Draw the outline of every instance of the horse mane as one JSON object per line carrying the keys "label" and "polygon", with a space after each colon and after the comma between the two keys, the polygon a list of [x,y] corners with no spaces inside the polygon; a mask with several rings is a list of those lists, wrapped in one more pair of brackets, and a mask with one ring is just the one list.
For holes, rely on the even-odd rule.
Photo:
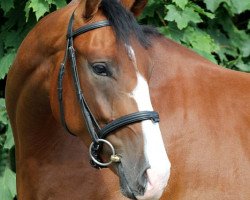
{"label": "horse mane", "polygon": [[130,42],[131,36],[135,36],[143,47],[144,46],[146,48],[151,45],[150,44],[150,40],[148,36],[143,30],[143,26],[140,26],[136,20],[134,16],[130,11],[123,7],[119,1],[115,0],[103,0],[101,4],[101,8],[104,14],[110,22],[110,23],[114,30],[116,34],[117,40],[121,42],[125,42],[126,44],[130,44]]}
{"label": "horse mane", "polygon": [[141,25],[142,30],[145,35],[149,38],[154,37],[160,37],[164,35],[160,33],[157,28],[151,25]]}

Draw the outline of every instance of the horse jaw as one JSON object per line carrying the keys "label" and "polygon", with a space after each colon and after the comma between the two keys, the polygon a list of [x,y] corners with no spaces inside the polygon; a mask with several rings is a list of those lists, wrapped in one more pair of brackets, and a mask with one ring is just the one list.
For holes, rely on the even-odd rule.
{"label": "horse jaw", "polygon": [[[167,184],[170,175],[170,171],[171,165],[166,152],[163,141],[160,129],[158,123],[154,123],[150,120],[142,122],[142,127],[144,142],[144,152],[145,156],[149,163],[150,167],[146,172],[147,176],[147,185],[143,196],[136,196],[137,199],[144,200],[152,200],[160,198]],[[148,85],[145,79],[137,72],[137,84],[131,95],[135,100],[137,104],[139,111],[153,111],[153,109],[150,98]]]}

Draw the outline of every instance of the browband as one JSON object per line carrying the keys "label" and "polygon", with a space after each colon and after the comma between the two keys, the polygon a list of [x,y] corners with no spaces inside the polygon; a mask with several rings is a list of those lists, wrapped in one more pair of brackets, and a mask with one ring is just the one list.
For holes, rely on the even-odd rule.
{"label": "browband", "polygon": [[92,30],[108,26],[110,26],[110,25],[109,21],[105,20],[103,21],[102,21],[91,24],[81,27],[72,32],[70,32],[67,34],[67,38],[73,38],[77,36]]}

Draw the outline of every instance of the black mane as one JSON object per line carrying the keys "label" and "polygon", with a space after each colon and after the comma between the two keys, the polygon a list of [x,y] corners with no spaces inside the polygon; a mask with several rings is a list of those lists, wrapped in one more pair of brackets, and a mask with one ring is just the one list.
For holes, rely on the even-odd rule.
{"label": "black mane", "polygon": [[163,36],[158,30],[156,27],[149,25],[141,25],[142,30],[146,36],[150,38],[153,37],[159,37]]}
{"label": "black mane", "polygon": [[150,45],[150,41],[147,34],[143,31],[145,31],[143,27],[139,25],[132,13],[124,8],[117,0],[103,0],[101,4],[101,7],[104,14],[107,17],[111,24],[116,34],[116,36],[119,42],[120,41],[124,42],[129,45],[130,41],[131,35],[136,37],[141,44],[145,47],[151,46]]}

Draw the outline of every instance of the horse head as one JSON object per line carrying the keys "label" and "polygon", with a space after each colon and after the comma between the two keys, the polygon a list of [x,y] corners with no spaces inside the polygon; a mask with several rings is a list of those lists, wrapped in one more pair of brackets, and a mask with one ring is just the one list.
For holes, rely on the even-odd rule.
{"label": "horse head", "polygon": [[80,138],[87,146],[91,146],[90,151],[94,163],[98,166],[107,164],[120,178],[121,189],[124,195],[132,199],[159,199],[167,183],[170,173],[170,164],[164,146],[158,122],[158,114],[154,111],[151,103],[148,82],[151,74],[152,62],[146,49],[150,44],[131,12],[138,15],[145,5],[146,1],[132,1],[82,0],[77,5],[69,20],[67,32],[67,42],[65,46],[65,53],[61,52],[60,59],[64,61],[54,69],[53,75],[55,80],[53,89],[51,89],[51,100],[52,110],[56,119],[65,126],[68,131]]}

